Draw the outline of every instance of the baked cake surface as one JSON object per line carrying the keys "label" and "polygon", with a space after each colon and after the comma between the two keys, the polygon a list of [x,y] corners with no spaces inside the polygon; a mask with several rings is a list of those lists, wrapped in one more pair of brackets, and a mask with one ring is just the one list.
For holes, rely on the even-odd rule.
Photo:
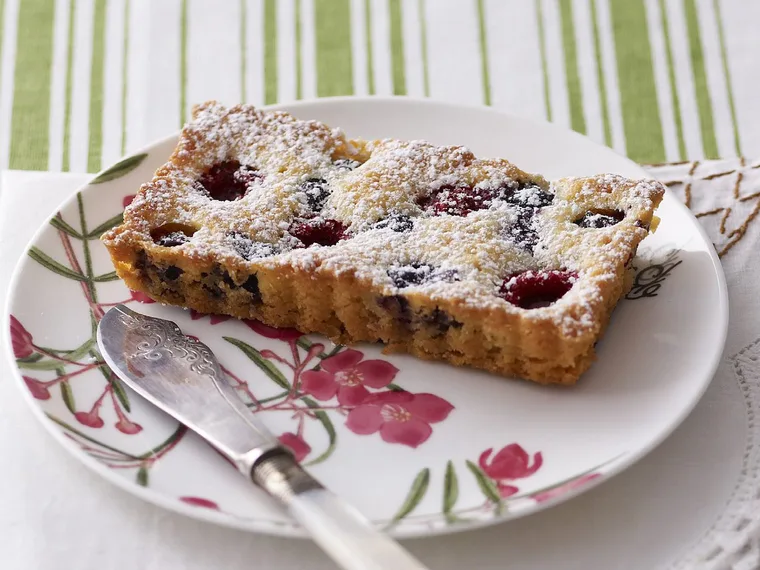
{"label": "baked cake surface", "polygon": [[627,269],[639,244],[657,223],[654,213],[665,191],[659,182],[606,175],[550,181],[523,171],[505,159],[476,157],[463,146],[436,146],[424,141],[348,139],[343,132],[316,121],[300,120],[284,112],[265,112],[246,104],[229,108],[212,101],[196,107],[169,161],[139,191],[124,213],[124,222],[103,236],[117,272],[127,286],[163,303],[295,328],[305,333],[321,333],[342,344],[382,341],[389,350],[546,383],[573,384],[592,363],[595,348],[620,297],[628,290]]}

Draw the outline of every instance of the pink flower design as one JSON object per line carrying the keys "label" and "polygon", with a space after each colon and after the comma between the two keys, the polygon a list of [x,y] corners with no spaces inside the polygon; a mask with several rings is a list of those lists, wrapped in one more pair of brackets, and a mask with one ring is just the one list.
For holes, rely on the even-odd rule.
{"label": "pink flower design", "polygon": [[399,370],[390,363],[380,360],[362,360],[364,356],[362,352],[352,349],[347,349],[332,356],[324,359],[321,363],[322,370],[309,370],[304,372],[301,377],[301,389],[315,398],[322,401],[329,400],[337,394],[338,402],[344,406],[355,406],[361,404],[371,394],[365,386],[377,389],[385,388],[393,379]]}
{"label": "pink flower design", "polygon": [[10,317],[10,330],[13,350],[16,358],[26,358],[30,356],[34,353],[35,348],[34,348],[32,336],[18,320],[12,315]]}
{"label": "pink flower design", "polygon": [[515,486],[507,484],[502,481],[495,481],[501,497],[506,498],[511,496],[519,492],[519,488]]}
{"label": "pink flower design", "polygon": [[230,317],[225,315],[209,314],[200,313],[192,309],[190,310],[191,320],[197,320],[207,316],[211,317],[210,318],[210,324],[214,325],[228,320]]}
{"label": "pink flower design", "polygon": [[194,506],[212,509],[219,510],[218,505],[214,502],[210,500],[202,498],[196,497],[186,496],[178,498],[182,501],[186,503]]}
{"label": "pink flower design", "polygon": [[115,425],[116,429],[125,434],[130,435],[134,435],[142,431],[143,427],[139,424],[130,420],[123,411],[113,396],[112,397],[115,411],[118,417],[118,421]]}
{"label": "pink flower design", "polygon": [[293,328],[273,328],[258,321],[257,320],[242,320],[249,328],[258,334],[267,338],[281,340],[288,342],[294,341],[300,338],[304,334]]}
{"label": "pink flower design", "polygon": [[287,432],[280,435],[278,439],[281,443],[289,448],[294,454],[296,461],[300,462],[311,452],[311,448],[301,436],[288,432]]}
{"label": "pink flower design", "polygon": [[126,416],[122,416],[119,420],[115,425],[116,429],[125,434],[129,435],[133,435],[141,432],[143,428],[140,424],[130,421]]}
{"label": "pink flower design", "polygon": [[128,195],[123,198],[122,204],[123,208],[127,208],[132,202],[134,199],[136,195],[132,194],[134,195]]}
{"label": "pink flower design", "polygon": [[541,452],[538,452],[534,455],[532,465],[530,456],[527,453],[519,444],[514,443],[504,447],[491,459],[493,448],[489,448],[480,455],[479,460],[479,464],[481,468],[490,477],[494,479],[518,479],[527,477],[535,473],[541,466],[543,461]]}
{"label": "pink flower design", "polygon": [[444,421],[455,407],[451,404],[438,396],[426,393],[413,394],[409,392],[393,392],[371,394],[358,406],[349,412],[346,423],[347,427],[356,434],[363,435],[373,434],[379,431],[382,439],[389,443],[397,443],[416,448],[427,440],[433,432],[430,424]]}
{"label": "pink flower design", "polygon": [[42,400],[48,400],[51,396],[49,390],[47,386],[44,382],[38,380],[27,376],[23,376],[23,379],[34,398]]}
{"label": "pink flower design", "polygon": [[99,405],[88,412],[79,411],[74,414],[78,422],[86,426],[93,428],[101,428],[104,424],[103,420],[99,414]]}
{"label": "pink flower design", "polygon": [[505,480],[512,480],[528,477],[536,472],[543,463],[542,454],[538,452],[534,454],[532,462],[530,457],[520,445],[514,443],[504,447],[491,459],[493,448],[489,448],[480,455],[479,464],[484,473],[495,481],[503,498],[518,493],[518,488],[505,482]]}
{"label": "pink flower design", "polygon": [[553,499],[562,495],[572,490],[583,486],[589,482],[602,476],[598,473],[590,473],[582,476],[563,484],[548,490],[537,493],[531,496],[535,501],[539,503]]}
{"label": "pink flower design", "polygon": [[136,301],[142,303],[151,304],[156,302],[146,294],[142,292],[130,291],[131,300]]}

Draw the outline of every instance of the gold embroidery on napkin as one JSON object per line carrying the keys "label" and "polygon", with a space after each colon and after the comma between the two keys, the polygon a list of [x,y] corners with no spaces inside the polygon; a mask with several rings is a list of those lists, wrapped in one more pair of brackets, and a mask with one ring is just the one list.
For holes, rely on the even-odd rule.
{"label": "gold embroidery on napkin", "polygon": [[724,256],[751,231],[755,228],[754,222],[760,214],[760,161],[748,165],[744,157],[720,160],[694,161],[647,166],[650,173],[669,187],[694,213],[708,232],[719,255]]}

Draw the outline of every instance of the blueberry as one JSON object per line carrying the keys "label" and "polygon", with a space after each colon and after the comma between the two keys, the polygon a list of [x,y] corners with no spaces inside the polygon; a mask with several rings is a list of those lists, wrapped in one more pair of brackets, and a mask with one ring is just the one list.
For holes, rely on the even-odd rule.
{"label": "blueberry", "polygon": [[396,320],[407,326],[411,324],[412,320],[412,313],[409,302],[406,298],[400,295],[394,295],[390,296],[385,296],[378,298],[378,305],[386,311],[390,312]]}
{"label": "blueberry", "polygon": [[150,231],[151,237],[156,244],[165,247],[175,247],[187,243],[196,231],[195,227],[185,224],[172,222],[164,224]]}
{"label": "blueberry", "polygon": [[414,222],[411,216],[400,214],[393,214],[388,217],[376,223],[374,227],[378,229],[387,228],[395,232],[407,232],[413,230]]}
{"label": "blueberry", "polygon": [[157,244],[166,247],[173,247],[181,245],[189,241],[189,237],[183,233],[178,231],[174,231],[158,238],[156,241]]}
{"label": "blueberry", "polygon": [[340,170],[350,171],[356,168],[362,164],[356,160],[348,159],[339,159],[333,162],[334,166]]}
{"label": "blueberry", "polygon": [[423,322],[437,329],[440,334],[444,334],[451,328],[460,328],[464,325],[462,323],[454,319],[446,312],[436,307],[431,313],[422,314],[420,318]]}
{"label": "blueberry", "polygon": [[163,272],[163,276],[165,280],[173,281],[177,280],[184,271],[176,266],[171,265],[166,268]]}
{"label": "blueberry", "polygon": [[222,273],[222,281],[231,289],[233,289],[237,287],[229,272],[225,270]]}
{"label": "blueberry", "polygon": [[251,295],[255,304],[260,304],[262,301],[261,293],[259,287],[259,283],[256,274],[251,274],[247,279],[241,286],[244,290],[248,291]]}
{"label": "blueberry", "polygon": [[[201,286],[212,298],[219,299],[224,298],[225,294],[222,285],[223,281],[222,276],[222,270],[219,265],[215,265],[211,271],[201,273]],[[229,275],[225,270],[225,274]]]}
{"label": "blueberry", "polygon": [[535,209],[531,208],[519,208],[515,224],[508,230],[510,238],[520,247],[532,253],[539,240],[538,234],[535,228],[535,222],[534,217],[535,213]]}
{"label": "blueberry", "polygon": [[388,274],[394,283],[398,288],[404,288],[411,285],[418,285],[423,283],[429,279],[433,271],[433,266],[426,264],[413,263],[408,265],[395,267],[388,270]]}
{"label": "blueberry", "polygon": [[213,284],[209,285],[203,284],[201,286],[203,290],[207,292],[210,297],[218,300],[223,298],[224,294],[222,290],[218,284]]}
{"label": "blueberry", "polygon": [[443,281],[450,282],[459,280],[456,270],[444,270],[435,268],[431,265],[422,263],[415,262],[407,265],[393,267],[386,272],[397,288],[403,288],[414,285],[418,285],[432,281]]}
{"label": "blueberry", "polygon": [[248,261],[255,258],[267,257],[277,253],[277,249],[275,245],[269,243],[253,241],[248,235],[241,232],[231,231],[226,233],[227,242],[242,258]]}
{"label": "blueberry", "polygon": [[150,265],[147,254],[146,254],[145,250],[138,250],[134,264],[135,268],[138,272],[145,273]]}
{"label": "blueberry", "polygon": [[315,212],[321,211],[330,194],[329,186],[326,180],[317,178],[307,180],[300,185],[299,190],[305,194],[309,208]]}
{"label": "blueberry", "polygon": [[541,188],[537,185],[530,183],[520,183],[516,188],[508,186],[503,187],[498,190],[498,194],[499,198],[511,204],[527,207],[539,208],[547,206],[552,203],[554,196]]}
{"label": "blueberry", "polygon": [[582,218],[574,222],[579,226],[585,228],[593,228],[597,229],[614,226],[625,218],[625,212],[618,210],[603,210],[593,211],[593,210],[585,213]]}

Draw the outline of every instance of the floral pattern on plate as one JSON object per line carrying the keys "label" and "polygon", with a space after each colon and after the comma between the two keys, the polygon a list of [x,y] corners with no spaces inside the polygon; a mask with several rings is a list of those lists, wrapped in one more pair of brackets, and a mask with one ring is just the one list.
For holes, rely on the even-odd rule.
{"label": "floral pattern on plate", "polygon": [[[341,422],[353,435],[379,437],[384,443],[417,449],[429,439],[436,425],[446,420],[456,406],[433,393],[412,393],[394,382],[400,369],[388,361],[367,357],[362,351],[338,345],[328,350],[323,343],[311,341],[296,329],[274,328],[253,320],[243,321],[254,335],[246,339],[224,336],[224,340],[239,349],[254,369],[234,371],[222,363],[222,370],[254,413],[277,411],[289,413],[293,427],[277,436],[307,466],[327,461],[336,449],[336,422]],[[144,428],[130,416],[132,408],[128,391],[104,363],[96,344],[95,325],[110,307],[119,304],[154,304],[153,300],[139,292],[127,291],[121,303],[100,303],[97,284],[118,280],[114,271],[95,275],[90,257],[91,242],[122,220],[118,214],[88,232],[81,194],[77,196],[80,214],[79,228],[75,228],[60,212],[51,220],[66,255],[65,264],[33,246],[28,255],[55,275],[79,282],[93,323],[91,338],[73,348],[36,345],[33,335],[15,315],[10,315],[10,336],[13,352],[29,393],[37,400],[61,399],[70,413],[69,418],[48,415],[84,452],[112,469],[133,469],[136,484],[149,487],[149,471],[180,444],[187,431],[181,424],[161,443],[137,454],[116,448],[82,430],[115,430],[125,435],[138,435]],[[519,492],[514,482],[537,473],[543,461],[541,452],[536,452],[532,459],[518,443],[511,443],[491,457],[492,448],[480,454],[477,465],[469,459],[466,463],[484,497],[484,504],[468,511],[491,509],[500,513],[504,499]],[[416,508],[427,492],[431,471],[426,467],[414,478],[408,495],[389,524],[396,525]],[[464,521],[468,510],[454,515],[459,489],[453,464],[450,460],[445,470],[445,495],[442,514],[448,524]],[[281,389],[276,395],[258,399],[244,375],[257,371],[263,374]],[[319,425],[327,433],[328,447],[316,453],[306,433],[307,422]],[[84,374],[94,371],[100,372],[100,387],[94,400],[79,396],[78,382],[87,382],[91,389],[93,377]],[[221,510],[218,504],[210,498],[181,496],[177,499],[192,506]],[[230,320],[223,315],[204,315],[191,311],[191,320],[206,319],[210,327]],[[255,348],[256,336],[280,342],[281,350]],[[556,488],[531,496],[538,502],[563,490]],[[105,406],[113,411],[116,420],[106,424],[102,411]],[[72,241],[82,242],[83,260]],[[133,200],[132,194],[121,201],[124,208]],[[37,376],[55,374],[49,379]]]}
{"label": "floral pattern on plate", "polygon": [[[73,196],[37,235],[17,271],[10,295],[7,350],[16,363],[18,383],[45,425],[80,460],[135,495],[196,518],[264,533],[304,536],[297,525],[267,503],[225,461],[198,438],[124,388],[102,363],[93,334],[99,319],[113,304],[124,303],[139,311],[172,320],[211,347],[243,399],[316,476],[398,537],[424,536],[484,525],[529,514],[588,489],[642,456],[677,425],[703,391],[713,349],[687,352],[695,341],[718,347],[720,331],[701,326],[704,322],[717,323],[726,308],[713,266],[694,264],[695,255],[710,255],[710,245],[700,236],[696,222],[665,200],[661,225],[635,262],[641,262],[653,249],[674,250],[676,242],[690,246],[667,270],[649,280],[652,269],[638,281],[650,288],[639,300],[622,302],[598,360],[578,391],[562,392],[394,354],[386,355],[374,346],[337,347],[322,337],[163,306],[123,286],[98,238],[121,220],[121,213],[141,183],[149,178],[173,150],[175,140],[166,139],[110,168]],[[521,133],[517,148],[525,148],[522,129],[506,128],[510,120],[493,115],[488,129],[461,127],[463,137],[497,153],[512,133]],[[645,332],[654,323],[672,336],[690,360],[669,368],[668,382],[640,372],[643,357],[655,368],[670,362],[663,342],[653,342]],[[579,156],[611,171],[633,172],[636,168],[623,159],[598,156],[573,138],[573,153],[555,153],[558,170],[576,168]],[[703,287],[700,299],[674,295],[687,281]],[[542,138],[541,153],[557,146],[558,135],[533,127]],[[692,324],[670,331],[675,310]],[[494,122],[502,123],[497,141],[491,134]],[[383,123],[400,120],[392,112]]]}

